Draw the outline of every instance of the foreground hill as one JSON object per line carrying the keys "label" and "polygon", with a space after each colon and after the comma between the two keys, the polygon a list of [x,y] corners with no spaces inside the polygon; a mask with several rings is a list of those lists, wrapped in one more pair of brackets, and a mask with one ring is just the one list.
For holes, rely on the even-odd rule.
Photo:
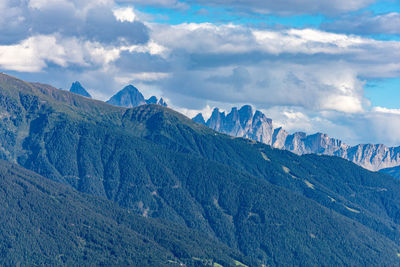
{"label": "foreground hill", "polygon": [[110,202],[79,193],[72,189],[47,179],[15,165],[0,161],[0,198],[1,202],[0,211],[3,215],[0,219],[0,264],[4,266],[20,265],[25,266],[45,265],[49,266],[64,265],[75,266],[79,265],[160,266],[168,265],[175,266],[185,262],[188,266],[205,264],[213,262],[235,267],[235,261],[242,260],[240,254],[213,240],[208,240],[201,234],[189,230],[183,227],[135,215],[118,207]]}
{"label": "foreground hill", "polygon": [[212,240],[216,239],[239,251],[260,264],[285,266],[290,265],[399,265],[400,182],[388,176],[367,171],[343,159],[310,155],[301,157],[286,151],[276,150],[267,145],[218,133],[160,105],[145,105],[132,109],[119,108],[58,90],[49,86],[27,83],[2,74],[0,82],[0,106],[2,111],[0,153],[3,158],[15,162],[48,178],[71,186],[80,191],[112,200],[127,209],[146,217],[160,218],[202,232]]}

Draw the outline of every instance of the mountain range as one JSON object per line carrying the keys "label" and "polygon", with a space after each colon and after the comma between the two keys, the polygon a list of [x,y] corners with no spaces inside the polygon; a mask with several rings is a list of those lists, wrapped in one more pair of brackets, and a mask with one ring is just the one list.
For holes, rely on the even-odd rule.
{"label": "mountain range", "polygon": [[[152,96],[148,99],[145,99],[141,92],[137,88],[132,85],[128,85],[111,97],[107,102],[112,105],[123,107],[127,107],[130,108],[146,104],[156,104],[167,107],[167,104],[163,98],[158,99],[156,96]],[[71,86],[69,91],[76,94],[86,97],[91,98],[91,96],[84,87],[83,87],[79,81],[75,81]]]}
{"label": "mountain range", "polygon": [[234,136],[247,138],[270,145],[275,148],[284,149],[300,155],[313,153],[340,157],[353,162],[367,169],[374,171],[400,165],[400,147],[388,147],[382,144],[361,144],[354,146],[350,146],[338,139],[330,138],[327,134],[319,133],[308,135],[303,132],[298,132],[290,134],[281,127],[274,129],[272,120],[260,111],[253,111],[251,106],[246,105],[239,109],[233,108],[230,113],[220,112],[218,108],[214,109],[211,116],[206,122],[202,114],[198,114],[193,120],[210,128],[219,132]]}
{"label": "mountain range", "polygon": [[[119,107],[60,90],[48,85],[25,82],[0,73],[0,158],[9,162],[0,168],[0,197],[8,204],[2,205],[3,220],[0,225],[2,262],[29,265],[77,264],[81,262],[108,265],[172,266],[185,264],[189,266],[338,266],[399,266],[400,240],[400,181],[388,175],[369,171],[343,159],[312,154],[300,156],[253,140],[225,135],[194,122],[181,114],[161,105],[148,104],[132,108]],[[251,109],[245,108],[237,112],[249,117]],[[55,246],[63,239],[69,240],[66,246]],[[258,121],[268,120],[258,112]],[[243,118],[240,125],[248,125]],[[40,244],[40,250],[32,244]]]}

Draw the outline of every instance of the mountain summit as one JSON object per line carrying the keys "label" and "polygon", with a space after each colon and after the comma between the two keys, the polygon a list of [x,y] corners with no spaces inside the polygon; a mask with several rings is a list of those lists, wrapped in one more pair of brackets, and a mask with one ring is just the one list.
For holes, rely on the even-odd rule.
{"label": "mountain summit", "polygon": [[132,85],[128,85],[108,100],[107,103],[117,106],[126,107],[130,108],[140,106],[146,104],[156,104],[167,107],[167,105],[163,98],[159,99],[159,101],[157,97],[153,96],[146,100],[142,94],[137,88]]}
{"label": "mountain summit", "polygon": [[108,103],[117,106],[127,107],[130,108],[146,104],[145,99],[141,93],[137,88],[132,85],[129,85],[123,88],[123,89],[113,96],[106,102]]}
{"label": "mountain summit", "polygon": [[91,98],[91,96],[86,90],[80,83],[79,81],[75,81],[77,82],[73,82],[70,88],[70,92],[86,97]]}

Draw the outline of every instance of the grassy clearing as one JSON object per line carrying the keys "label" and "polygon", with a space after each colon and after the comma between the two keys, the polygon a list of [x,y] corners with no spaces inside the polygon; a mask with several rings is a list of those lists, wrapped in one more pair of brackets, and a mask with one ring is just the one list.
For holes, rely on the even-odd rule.
{"label": "grassy clearing", "polygon": [[261,154],[264,160],[271,162],[269,161],[271,161],[264,152],[261,152]]}
{"label": "grassy clearing", "polygon": [[290,173],[290,169],[288,167],[284,166],[282,166],[283,171],[288,174]]}
{"label": "grassy clearing", "polygon": [[315,190],[315,186],[307,180],[304,180],[304,182],[306,185],[308,187],[313,190]]}
{"label": "grassy clearing", "polygon": [[248,266],[236,260],[234,262],[236,266],[244,267],[248,267]]}
{"label": "grassy clearing", "polygon": [[346,209],[354,213],[360,213],[360,211],[353,209],[347,206],[345,206]]}

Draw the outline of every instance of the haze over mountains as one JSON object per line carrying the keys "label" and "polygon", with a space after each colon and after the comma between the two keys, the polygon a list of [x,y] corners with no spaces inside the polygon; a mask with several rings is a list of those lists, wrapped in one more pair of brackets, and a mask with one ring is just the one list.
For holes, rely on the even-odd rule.
{"label": "haze over mountains", "polygon": [[[0,121],[0,157],[39,174],[32,182],[25,178],[28,184],[43,182],[33,188],[20,181],[14,182],[20,186],[7,186],[7,195],[16,194],[16,198],[10,198],[10,204],[3,206],[4,214],[9,214],[16,206],[26,213],[25,204],[18,201],[21,197],[36,192],[53,208],[47,210],[33,200],[27,202],[35,213],[32,218],[42,218],[39,222],[32,220],[27,225],[29,234],[44,226],[47,218],[57,218],[64,204],[71,209],[67,215],[77,213],[79,218],[86,210],[80,210],[81,204],[97,211],[97,215],[70,222],[84,231],[83,241],[77,237],[78,248],[61,258],[66,262],[73,261],[82,246],[92,254],[114,255],[117,262],[125,257],[111,252],[123,245],[128,260],[135,258],[134,248],[147,248],[141,243],[159,244],[160,252],[149,249],[144,254],[159,262],[149,261],[143,266],[186,264],[190,266],[205,266],[213,261],[224,266],[246,265],[251,266],[325,265],[330,266],[344,265],[395,266],[399,264],[400,240],[400,181],[384,174],[370,172],[348,161],[334,157],[311,155],[300,156],[247,139],[233,138],[198,124],[181,114],[160,105],[149,104],[133,108],[123,108],[87,98],[38,83],[29,83],[0,74],[0,106],[2,114]],[[117,205],[128,213],[155,219],[155,224],[165,222],[167,227],[160,231],[160,225],[140,231],[137,246],[125,247],[125,243],[117,244],[120,229],[127,228],[132,235],[147,224],[128,225],[139,217],[120,217],[118,209]],[[71,201],[88,195],[106,200],[93,204],[64,202],[62,195],[53,192],[49,186],[62,183],[65,193],[71,195]],[[13,253],[6,254],[6,260],[14,260],[13,255],[27,255],[30,242],[23,247],[7,243],[9,235],[0,244],[5,252],[15,246]],[[24,228],[17,226],[11,229],[19,236],[26,236]],[[59,255],[59,249],[48,247],[48,255]],[[57,240],[68,237],[70,228],[65,229]],[[0,224],[0,233],[8,233],[7,224]],[[182,229],[183,236],[171,229],[168,224]],[[249,108],[237,112],[250,117]],[[39,242],[46,242],[45,236],[35,235]],[[13,167],[7,164],[3,173],[9,172]],[[23,213],[14,214],[19,221]],[[267,119],[258,114],[259,122]],[[14,179],[25,177],[23,173]],[[22,173],[29,172],[19,167]]]}
{"label": "haze over mountains", "polygon": [[361,144],[354,146],[349,146],[338,139],[330,138],[327,134],[319,133],[308,135],[303,132],[298,132],[290,134],[282,128],[274,128],[272,120],[268,118],[261,112],[257,110],[253,113],[252,106],[245,105],[241,109],[233,108],[229,115],[224,112],[220,112],[218,108],[215,108],[210,118],[206,122],[202,114],[198,114],[193,120],[209,127],[214,130],[234,136],[248,138],[270,145],[275,148],[288,150],[299,155],[312,153],[336,156],[349,160],[367,169],[375,171],[381,169],[400,165],[400,147],[388,147],[382,144]]}

